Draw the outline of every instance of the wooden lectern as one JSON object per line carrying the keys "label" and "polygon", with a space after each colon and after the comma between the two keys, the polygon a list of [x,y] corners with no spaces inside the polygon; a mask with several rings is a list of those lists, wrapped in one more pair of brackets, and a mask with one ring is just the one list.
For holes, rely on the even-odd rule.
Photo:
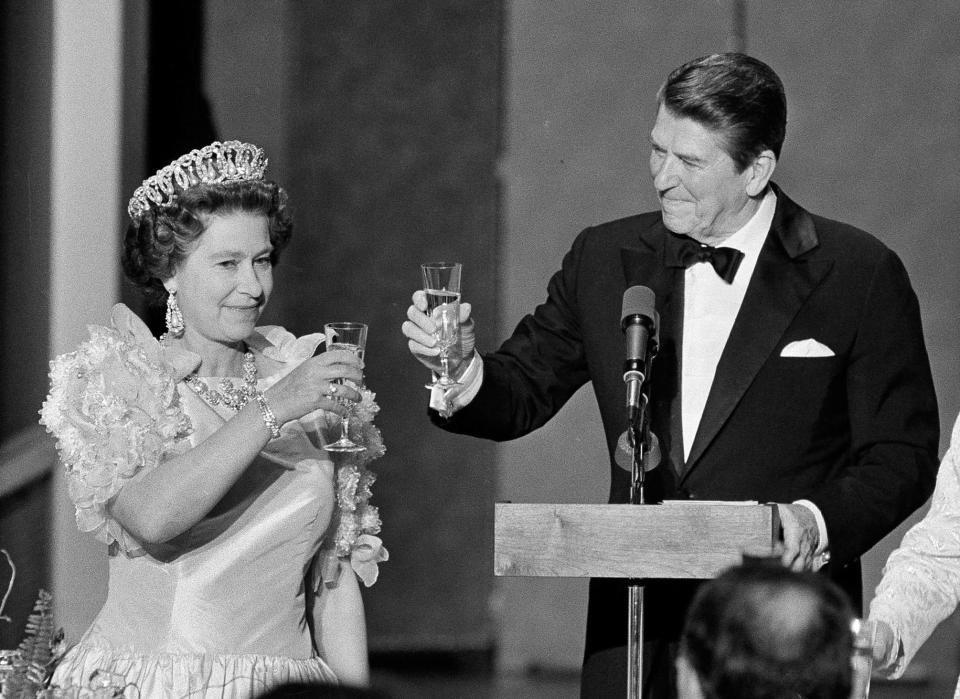
{"label": "wooden lectern", "polygon": [[[627,578],[638,581],[660,579],[707,579],[717,576],[723,569],[742,562],[744,554],[762,556],[769,555],[779,535],[779,519],[775,505],[710,501],[669,501],[658,505],[526,504],[498,503],[495,510],[494,566],[496,575],[511,576]],[[640,696],[639,682],[629,682],[628,697]],[[631,655],[642,654],[642,649],[631,643]],[[639,658],[629,658],[628,665],[639,664]]]}

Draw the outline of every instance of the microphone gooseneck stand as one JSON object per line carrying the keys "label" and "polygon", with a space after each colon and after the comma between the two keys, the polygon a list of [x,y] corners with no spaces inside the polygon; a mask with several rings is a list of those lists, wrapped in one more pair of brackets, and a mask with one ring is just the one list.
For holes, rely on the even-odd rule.
{"label": "microphone gooseneck stand", "polygon": [[[630,286],[624,293],[621,318],[621,329],[624,333],[626,346],[623,378],[627,386],[626,404],[627,414],[627,449],[630,453],[630,467],[618,460],[618,464],[631,472],[629,503],[638,505],[645,504],[645,470],[657,464],[648,464],[651,445],[648,410],[650,386],[649,379],[652,361],[658,350],[658,338],[657,327],[659,320],[653,291],[646,286]],[[628,626],[628,662],[627,693],[628,699],[639,699],[642,695],[643,669],[643,587],[641,579],[629,579],[628,584],[629,593]]]}
{"label": "microphone gooseneck stand", "polygon": [[[628,662],[627,693],[628,699],[640,699],[642,695],[643,674],[644,606],[644,591],[642,581],[638,579],[630,579],[628,583],[628,642],[627,646]],[[628,427],[630,441],[633,446],[633,453],[629,503],[637,505],[645,505],[645,473],[644,462],[649,444],[649,429],[647,414],[648,395],[645,391],[641,396],[640,409]]]}

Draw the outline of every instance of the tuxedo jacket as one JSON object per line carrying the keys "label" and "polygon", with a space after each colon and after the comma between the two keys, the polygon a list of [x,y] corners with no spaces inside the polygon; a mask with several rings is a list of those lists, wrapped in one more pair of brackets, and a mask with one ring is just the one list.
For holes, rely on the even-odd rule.
{"label": "tuxedo jacket", "polygon": [[[808,498],[823,512],[832,557],[828,572],[860,603],[859,557],[927,500],[935,481],[939,432],[938,414],[916,297],[900,259],[875,238],[856,228],[808,213],[774,186],[777,197],[775,216],[718,366],[688,458],[684,461],[680,429],[680,364],[682,340],[684,268],[676,261],[671,240],[658,212],[641,214],[583,230],[549,283],[547,300],[521,322],[500,349],[484,356],[484,380],[476,398],[446,421],[434,414],[433,419],[447,430],[498,440],[517,438],[545,424],[585,382],[591,382],[599,406],[611,460],[610,502],[628,500],[629,474],[612,462],[618,438],[626,427],[621,300],[626,287],[643,284],[654,291],[659,318],[659,350],[652,363],[650,419],[664,456],[659,466],[647,474],[646,502],[680,498],[788,502]],[[598,583],[591,592],[586,651],[625,643],[625,602]],[[647,635],[677,637],[690,590],[674,583],[647,586]],[[782,356],[787,344],[811,339],[828,349],[815,357]]]}

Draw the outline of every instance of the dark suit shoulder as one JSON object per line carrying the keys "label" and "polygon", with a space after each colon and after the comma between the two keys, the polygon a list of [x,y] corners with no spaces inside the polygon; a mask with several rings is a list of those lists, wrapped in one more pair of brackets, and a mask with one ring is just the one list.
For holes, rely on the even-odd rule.
{"label": "dark suit shoulder", "polygon": [[889,247],[874,235],[852,225],[814,214],[810,214],[816,231],[819,243],[827,252],[841,252],[845,254],[880,256],[893,252]]}
{"label": "dark suit shoulder", "polygon": [[582,230],[572,245],[571,252],[572,258],[589,267],[601,267],[615,264],[619,270],[621,249],[631,249],[644,251],[656,249],[661,246],[663,233],[662,219],[660,211],[637,214],[594,225]]}
{"label": "dark suit shoulder", "polygon": [[590,242],[601,239],[606,242],[617,241],[624,245],[629,245],[631,241],[635,242],[638,236],[645,235],[661,221],[661,215],[659,211],[654,211],[629,216],[591,226],[583,230],[577,238]]}
{"label": "dark suit shoulder", "polygon": [[794,201],[776,185],[771,184],[778,198],[773,227],[780,236],[784,246],[790,255],[807,254],[839,260],[855,260],[862,264],[869,264],[894,253],[875,236],[852,225],[812,213]]}

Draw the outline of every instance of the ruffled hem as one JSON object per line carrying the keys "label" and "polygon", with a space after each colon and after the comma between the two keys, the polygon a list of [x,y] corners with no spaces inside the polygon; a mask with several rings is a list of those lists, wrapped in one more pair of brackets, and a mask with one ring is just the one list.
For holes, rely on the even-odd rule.
{"label": "ruffled hem", "polygon": [[122,697],[185,699],[250,699],[283,684],[338,684],[336,676],[322,658],[298,659],[250,654],[234,655],[183,654],[142,654],[81,644],[72,648],[59,663],[51,683],[58,688],[54,696],[80,699],[91,696],[100,696],[105,687],[123,690]]}

